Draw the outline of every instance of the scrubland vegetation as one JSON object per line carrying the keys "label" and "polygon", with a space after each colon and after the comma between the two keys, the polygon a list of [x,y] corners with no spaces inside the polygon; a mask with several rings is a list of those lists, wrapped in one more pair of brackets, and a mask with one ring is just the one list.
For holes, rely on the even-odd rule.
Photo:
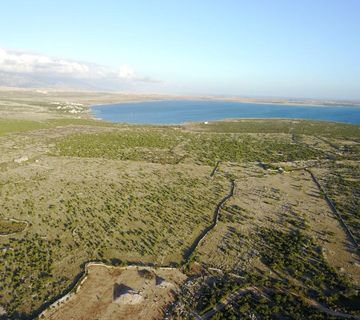
{"label": "scrubland vegetation", "polygon": [[[50,297],[58,295],[75,276],[83,262],[93,260],[121,263],[147,263],[157,265],[177,265],[182,259],[182,254],[201,230],[206,227],[211,219],[213,208],[224,191],[224,184],[221,180],[211,181],[207,178],[208,170],[201,169],[196,172],[185,166],[175,168],[141,164],[98,163],[90,165],[83,161],[76,162],[81,166],[81,172],[76,172],[77,168],[74,162],[67,163],[48,159],[46,164],[54,167],[51,173],[37,171],[27,182],[25,177],[30,172],[24,172],[24,176],[17,176],[15,180],[8,179],[1,190],[1,198],[7,200],[0,205],[1,213],[6,216],[16,213],[16,217],[31,221],[31,226],[27,229],[26,234],[2,239],[4,249],[0,254],[3,261],[0,283],[4,284],[1,290],[9,311],[26,308],[28,312]],[[31,305],[23,305],[23,297],[29,296],[29,287],[33,297]]]}
{"label": "scrubland vegetation", "polygon": [[58,154],[62,156],[93,157],[102,157],[110,159],[135,160],[176,164],[187,159],[198,164],[214,165],[217,160],[229,162],[240,162],[257,161],[274,162],[315,159],[320,159],[326,157],[319,151],[315,151],[303,145],[294,144],[288,137],[276,137],[259,134],[255,136],[244,134],[213,134],[186,132],[170,128],[161,129],[150,128],[146,130],[136,129],[130,129],[123,132],[113,132],[97,134],[85,134],[69,136],[57,143]]}
{"label": "scrubland vegetation", "polygon": [[347,162],[345,163],[337,163],[331,166],[331,170],[330,174],[321,174],[320,177],[325,189],[346,222],[359,243],[360,243],[360,167],[358,162]]}
{"label": "scrubland vegetation", "polygon": [[[87,261],[100,261],[115,265],[139,264],[179,267],[190,276],[168,314],[174,319],[191,319],[196,314],[204,315],[222,300],[226,304],[212,319],[236,319],[240,317],[315,319],[336,318],[315,305],[347,314],[358,314],[358,308],[353,306],[358,298],[355,284],[359,284],[357,273],[357,251],[348,240],[344,231],[304,167],[311,168],[355,235],[359,238],[359,205],[358,146],[360,135],[358,126],[321,122],[266,120],[252,120],[178,126],[133,126],[107,123],[92,120],[67,118],[38,121],[0,120],[0,148],[9,152],[0,156],[0,306],[6,310],[6,317],[12,319],[30,318],[69,289]],[[211,229],[195,249],[189,261],[183,258],[195,240],[213,221],[215,208],[229,191],[229,181],[235,181],[235,194],[221,207],[216,228]],[[30,148],[32,152],[28,160],[17,164],[14,159],[25,156]],[[220,164],[214,176],[209,176],[218,160]]]}
{"label": "scrubland vegetation", "polygon": [[274,133],[278,134],[282,133],[287,134],[318,136],[333,138],[356,139],[358,142],[360,131],[359,126],[340,123],[317,121],[287,120],[259,120],[255,121],[249,120],[240,120],[238,121],[232,121],[216,122],[205,124],[196,124],[195,129],[202,131],[206,131],[220,133]]}

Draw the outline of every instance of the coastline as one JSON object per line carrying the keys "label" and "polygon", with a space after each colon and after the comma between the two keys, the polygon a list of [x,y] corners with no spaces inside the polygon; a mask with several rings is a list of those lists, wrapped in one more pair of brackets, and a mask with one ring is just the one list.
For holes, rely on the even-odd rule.
{"label": "coastline", "polygon": [[171,101],[187,101],[222,102],[252,104],[270,105],[293,106],[321,107],[349,107],[360,108],[360,102],[355,102],[335,101],[324,101],[320,100],[317,102],[313,100],[308,101],[304,100],[295,101],[287,100],[271,100],[267,101],[266,99],[256,99],[228,98],[205,97],[173,96],[169,96],[169,97],[149,99],[122,100],[120,100],[117,102],[110,102],[98,103],[93,105],[89,105],[89,107],[115,106],[121,104],[130,104],[141,103]]}

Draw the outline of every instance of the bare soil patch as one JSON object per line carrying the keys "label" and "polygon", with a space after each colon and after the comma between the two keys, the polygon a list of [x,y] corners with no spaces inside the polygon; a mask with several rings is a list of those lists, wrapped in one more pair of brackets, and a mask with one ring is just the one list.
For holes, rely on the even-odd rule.
{"label": "bare soil patch", "polygon": [[87,277],[75,294],[68,298],[69,299],[56,307],[51,308],[44,313],[45,319],[64,320],[72,319],[76,320],[107,319],[162,319],[164,307],[174,299],[174,294],[181,284],[187,277],[178,270],[161,268],[157,269],[138,267],[109,267],[99,264],[95,264],[88,267],[88,273]]}

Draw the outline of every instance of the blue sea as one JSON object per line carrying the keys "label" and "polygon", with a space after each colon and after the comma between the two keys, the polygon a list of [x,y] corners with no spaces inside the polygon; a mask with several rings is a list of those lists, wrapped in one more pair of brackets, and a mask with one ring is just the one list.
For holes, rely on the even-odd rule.
{"label": "blue sea", "polygon": [[318,106],[296,105],[274,104],[264,104],[235,102],[213,101],[197,101],[181,100],[171,101],[167,100],[165,101],[154,101],[134,103],[126,103],[107,105],[98,105],[91,108],[94,115],[98,118],[109,121],[116,122],[139,124],[181,124],[187,122],[199,122],[219,120],[233,118],[281,118],[321,120],[342,122],[354,124],[360,124],[360,107],[338,106]]}

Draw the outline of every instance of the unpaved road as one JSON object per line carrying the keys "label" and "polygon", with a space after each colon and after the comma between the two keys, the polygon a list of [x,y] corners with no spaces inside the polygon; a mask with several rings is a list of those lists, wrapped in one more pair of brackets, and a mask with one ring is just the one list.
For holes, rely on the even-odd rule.
{"label": "unpaved road", "polygon": [[[220,311],[237,298],[249,292],[252,292],[261,295],[263,294],[261,289],[254,286],[241,289],[234,293],[229,295],[225,300],[220,302],[214,306],[214,308],[196,319],[200,320],[206,320],[210,319],[219,311]],[[308,305],[318,310],[323,313],[333,316],[341,318],[360,320],[360,317],[340,312],[335,311],[328,308],[319,303],[314,300],[306,298],[305,301]]]}

